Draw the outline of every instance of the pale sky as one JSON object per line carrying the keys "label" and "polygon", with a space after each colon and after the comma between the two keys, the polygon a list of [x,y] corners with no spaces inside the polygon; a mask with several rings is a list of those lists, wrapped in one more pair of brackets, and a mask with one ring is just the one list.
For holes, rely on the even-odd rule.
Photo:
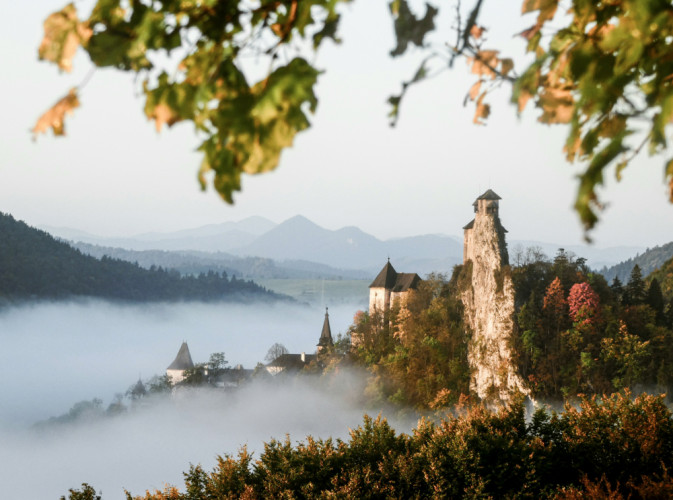
{"label": "pale sky", "polygon": [[[37,48],[42,36],[42,22],[49,13],[66,5],[64,0],[37,0],[8,4],[6,10],[15,14],[0,33],[0,57],[3,62],[0,167],[0,210],[34,225],[64,226],[113,237],[152,231],[171,231],[259,215],[280,222],[299,213],[330,230],[353,225],[382,239],[429,233],[462,234],[461,227],[471,219],[471,202],[489,187],[502,196],[501,216],[510,238],[572,244],[580,242],[583,232],[572,209],[577,168],[564,162],[562,150],[566,130],[539,125],[532,107],[520,120],[507,102],[508,90],[492,100],[492,115],[485,127],[472,125],[473,108],[461,104],[473,80],[461,60],[451,71],[412,90],[403,104],[400,124],[393,130],[388,125],[386,100],[414,70],[422,55],[415,51],[398,61],[387,56],[395,44],[385,0],[357,0],[345,10],[341,30],[342,46],[326,43],[316,61],[325,72],[317,89],[320,101],[311,130],[298,136],[293,148],[285,152],[275,173],[243,178],[243,192],[237,195],[234,207],[226,204],[211,190],[202,194],[195,179],[200,159],[193,151],[199,142],[188,123],[157,133],[142,111],[142,100],[135,97],[132,77],[113,70],[97,70],[81,96],[82,105],[66,123],[67,138],[41,137],[33,143],[29,131],[41,113],[86,76],[91,66],[84,54],[77,57],[73,74],[60,74],[52,64],[37,62]],[[604,200],[611,204],[593,236],[598,246],[663,244],[673,239],[673,206],[667,203],[663,175],[663,158],[643,158],[624,172],[624,180],[617,184],[610,173]],[[490,38],[504,40],[507,49],[521,46],[509,36],[529,24],[518,19],[518,5],[493,1],[485,3],[486,24],[501,23]],[[445,33],[452,21],[447,15],[441,26]]]}

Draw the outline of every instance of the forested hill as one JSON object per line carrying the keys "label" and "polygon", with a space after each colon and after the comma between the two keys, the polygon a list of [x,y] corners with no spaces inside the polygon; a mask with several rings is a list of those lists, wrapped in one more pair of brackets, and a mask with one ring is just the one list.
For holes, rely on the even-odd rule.
{"label": "forested hill", "polygon": [[673,256],[673,241],[669,243],[649,249],[641,254],[608,268],[603,268],[600,272],[610,284],[616,276],[624,283],[628,281],[632,270],[636,264],[640,267],[643,275],[646,276],[660,267]]}
{"label": "forested hill", "polygon": [[144,269],[135,264],[105,257],[98,259],[85,255],[65,243],[58,241],[47,233],[33,228],[7,214],[0,213],[0,301],[12,301],[32,299],[62,299],[77,296],[83,296],[130,301],[162,301],[197,300],[201,301],[259,299],[279,299],[283,297],[252,282],[213,272],[196,276],[182,276],[177,272],[160,268]]}

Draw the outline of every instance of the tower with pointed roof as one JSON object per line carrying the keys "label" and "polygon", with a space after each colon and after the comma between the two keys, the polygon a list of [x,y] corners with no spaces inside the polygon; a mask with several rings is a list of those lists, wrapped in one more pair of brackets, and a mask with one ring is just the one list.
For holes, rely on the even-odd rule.
{"label": "tower with pointed roof", "polygon": [[184,379],[184,372],[189,369],[194,368],[194,364],[191,357],[187,343],[183,342],[174,361],[167,367],[166,373],[170,381],[174,385],[180,382]]}
{"label": "tower with pointed roof", "polygon": [[490,189],[473,202],[475,218],[464,227],[465,232],[463,273],[469,277],[470,283],[461,292],[465,321],[471,332],[468,348],[468,359],[471,369],[470,389],[489,404],[506,404],[518,393],[528,394],[528,390],[516,368],[511,347],[514,328],[514,288],[509,267],[505,235],[506,231],[500,222],[499,213],[499,196]]}
{"label": "tower with pointed roof", "polygon": [[500,222],[499,213],[499,201],[501,197],[491,189],[489,189],[476,199],[473,204],[475,216],[468,224],[463,227],[464,233],[464,241],[463,262],[464,264],[471,260],[474,261],[478,247],[475,243],[474,237],[475,233],[474,228],[475,224],[480,220],[490,219],[497,232],[497,250],[500,255],[503,266],[508,264],[508,256],[505,239],[505,235],[507,231]]}
{"label": "tower with pointed roof", "polygon": [[388,261],[374,280],[369,287],[370,291],[369,310],[370,316],[377,312],[382,313],[387,311],[395,299],[403,300],[410,290],[417,288],[422,279],[415,273],[397,273],[388,259]]}
{"label": "tower with pointed roof", "polygon": [[324,350],[329,348],[333,346],[333,340],[329,320],[328,308],[326,307],[325,317],[321,333],[317,347],[317,352],[320,353]]}

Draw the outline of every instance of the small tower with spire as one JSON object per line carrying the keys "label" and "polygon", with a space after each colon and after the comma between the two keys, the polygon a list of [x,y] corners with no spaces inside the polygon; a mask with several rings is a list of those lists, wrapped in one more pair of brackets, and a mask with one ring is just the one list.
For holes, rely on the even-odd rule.
{"label": "small tower with spire", "polygon": [[166,371],[167,376],[173,385],[174,385],[180,382],[184,379],[184,371],[195,367],[191,357],[187,343],[183,342],[175,359],[169,366]]}
{"label": "small tower with spire", "polygon": [[317,346],[318,347],[317,352],[320,353],[325,350],[333,346],[333,339],[331,334],[331,330],[329,320],[328,308],[326,306],[326,312],[321,334]]}

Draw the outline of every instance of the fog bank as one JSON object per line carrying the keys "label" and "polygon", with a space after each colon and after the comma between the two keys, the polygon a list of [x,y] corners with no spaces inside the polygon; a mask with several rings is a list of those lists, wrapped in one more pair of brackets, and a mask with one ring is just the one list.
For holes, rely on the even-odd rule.
{"label": "fog bank", "polygon": [[[212,304],[190,303],[143,305],[119,305],[96,301],[84,301],[73,303],[55,303],[24,306],[0,311],[0,376],[4,382],[0,386],[0,425],[19,426],[66,412],[76,401],[98,397],[109,403],[116,392],[123,392],[140,377],[145,380],[156,374],[164,374],[166,368],[173,360],[182,342],[187,340],[194,362],[206,362],[212,352],[224,352],[230,365],[241,364],[248,369],[263,360],[269,347],[276,342],[282,343],[292,352],[314,352],[324,321],[324,309],[315,306],[259,304]],[[347,330],[357,306],[341,305],[329,308],[333,335]]]}
{"label": "fog bank", "polygon": [[[300,380],[286,384],[254,383],[234,394],[213,390],[187,390],[172,397],[168,396],[121,415],[92,421],[58,425],[42,430],[27,430],[11,433],[0,431],[0,468],[3,472],[3,494],[10,498],[56,498],[85,481],[103,493],[103,499],[123,499],[125,489],[135,494],[142,494],[147,489],[163,488],[166,483],[183,486],[183,472],[187,471],[190,463],[200,463],[209,471],[216,464],[216,455],[235,454],[244,443],[258,457],[264,442],[273,437],[283,440],[288,432],[293,443],[304,439],[307,434],[325,438],[329,436],[347,438],[349,429],[361,424],[363,411],[349,395],[349,390],[363,378],[343,376],[326,390],[316,388],[310,380]],[[399,430],[410,430],[412,423],[391,422]]]}
{"label": "fog bank", "polygon": [[[78,401],[101,398],[105,409],[116,393],[122,393],[138,380],[165,373],[183,340],[188,342],[194,362],[206,362],[211,352],[224,352],[231,365],[240,363],[249,369],[263,359],[270,345],[281,342],[292,352],[314,352],[324,320],[324,308],[295,305],[167,304],[134,306],[87,301],[64,304],[39,304],[0,311],[0,375],[4,383],[0,387],[0,467],[3,472],[3,496],[10,498],[58,498],[85,481],[102,491],[105,499],[123,498],[124,487],[136,495],[168,483],[180,486],[191,461],[212,469],[217,454],[236,453],[243,443],[256,452],[272,437],[283,439],[288,432],[294,444],[309,434],[319,437],[347,437],[349,428],[361,425],[364,408],[352,395],[360,393],[364,377],[342,374],[327,387],[307,376],[285,384],[256,382],[235,392],[185,391],[172,398],[158,399],[117,416],[71,425],[57,425],[38,430],[30,427],[37,421],[64,414]],[[333,335],[346,330],[358,305],[340,305],[329,309]],[[409,430],[414,423],[396,423],[398,430]]]}

